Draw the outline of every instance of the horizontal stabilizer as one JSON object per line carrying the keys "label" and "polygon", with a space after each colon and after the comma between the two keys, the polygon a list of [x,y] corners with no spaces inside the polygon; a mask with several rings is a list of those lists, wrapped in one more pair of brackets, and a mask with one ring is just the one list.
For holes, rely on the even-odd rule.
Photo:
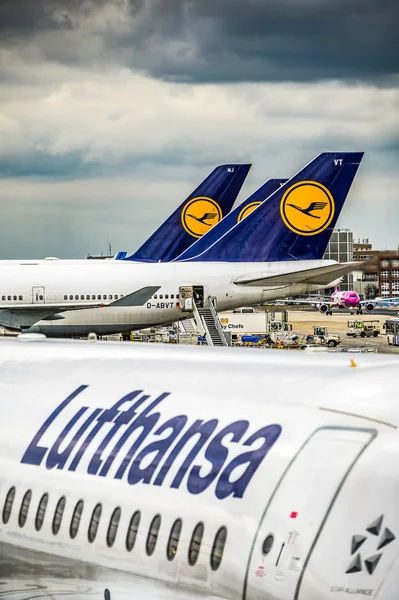
{"label": "horizontal stabilizer", "polygon": [[326,285],[352,271],[358,267],[360,263],[343,263],[331,264],[324,266],[302,270],[297,270],[285,273],[268,276],[261,275],[258,277],[236,279],[233,283],[240,285],[246,285],[271,287],[276,286],[290,285],[296,283],[304,283]]}

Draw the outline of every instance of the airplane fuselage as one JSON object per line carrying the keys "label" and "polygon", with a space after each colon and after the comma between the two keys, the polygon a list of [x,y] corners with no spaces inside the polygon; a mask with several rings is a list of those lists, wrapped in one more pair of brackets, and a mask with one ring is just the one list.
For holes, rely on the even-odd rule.
{"label": "airplane fuselage", "polygon": [[[16,589],[22,598],[32,597],[32,585],[40,586],[41,597],[62,598],[67,590],[72,598],[104,597],[104,587],[111,591],[111,600],[146,597],[168,599],[197,597],[256,600],[310,600],[345,599],[357,589],[373,600],[396,600],[398,587],[399,490],[397,469],[399,416],[396,399],[397,359],[363,356],[356,359],[359,368],[351,368],[346,356],[283,356],[272,351],[253,355],[239,349],[161,348],[148,345],[34,341],[16,341],[0,341],[0,392],[2,415],[0,422],[0,505],[2,509],[0,540],[2,555],[12,566],[8,575],[3,563],[0,581],[3,596]],[[376,396],[376,385],[383,381],[384,404]],[[343,382],[339,396],[327,393],[338,382]],[[142,590],[146,579],[153,588]],[[72,592],[81,585],[81,596]],[[25,563],[25,577],[18,576]]]}
{"label": "airplane fuselage", "polygon": [[[0,265],[0,317],[2,325],[26,329],[35,324],[35,331],[57,336],[86,335],[92,331],[102,334],[126,331],[179,320],[193,315],[183,311],[179,301],[179,290],[180,286],[201,285],[204,289],[204,298],[215,297],[218,310],[232,309],[244,305],[261,303],[281,296],[298,294],[319,289],[320,285],[296,283],[289,285],[239,285],[233,281],[238,277],[259,278],[335,263],[317,260],[313,261],[290,261],[277,263],[176,263],[150,264],[119,261],[102,261],[95,264],[91,261],[28,261],[20,264]],[[120,298],[149,286],[159,286],[157,292],[149,295],[139,306],[119,307],[106,307],[111,303]],[[57,319],[40,321],[40,310],[44,315],[49,304],[74,307],[77,302],[91,306],[94,302],[104,304],[99,308],[90,308],[57,314]],[[18,305],[22,308],[18,315]],[[8,310],[12,304],[12,313]],[[30,310],[29,303],[35,310]]]}

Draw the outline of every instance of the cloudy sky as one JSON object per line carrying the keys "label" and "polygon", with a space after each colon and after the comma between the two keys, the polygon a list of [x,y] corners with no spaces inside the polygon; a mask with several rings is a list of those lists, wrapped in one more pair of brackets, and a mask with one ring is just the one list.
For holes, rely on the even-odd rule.
{"label": "cloudy sky", "polygon": [[108,240],[114,250],[135,250],[217,164],[228,162],[254,163],[240,196],[241,200],[269,177],[289,177],[321,150],[358,150],[367,152],[338,225],[352,228],[357,237],[367,237],[381,249],[399,245],[399,46],[398,41],[399,1],[388,0],[0,0],[0,197],[1,219],[0,258],[83,257],[88,253],[106,252]]}

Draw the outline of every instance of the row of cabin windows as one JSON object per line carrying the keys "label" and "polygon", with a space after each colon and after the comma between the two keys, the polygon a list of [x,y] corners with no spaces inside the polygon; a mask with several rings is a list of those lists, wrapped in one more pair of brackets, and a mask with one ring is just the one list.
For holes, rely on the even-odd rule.
{"label": "row of cabin windows", "polygon": [[158,295],[156,294],[152,297],[155,299],[169,299],[170,296],[170,299],[175,299],[173,298],[179,299],[179,294],[168,294],[162,295],[164,294],[160,294]]}
{"label": "row of cabin windows", "polygon": [[[86,300],[116,300],[123,297],[123,294],[117,295],[119,294],[99,294],[95,295],[95,294],[89,295],[91,294],[71,295],[64,295],[63,298],[65,300]],[[23,301],[23,295],[2,295],[2,301]],[[37,298],[39,301],[44,299],[43,295],[39,295]],[[48,299],[51,300],[51,296],[48,296]],[[53,298],[56,299],[56,297]]]}
{"label": "row of cabin windows", "polygon": [[19,301],[23,300],[23,296],[21,295],[16,295],[10,296],[12,295],[5,296],[7,295],[2,295],[2,301],[9,301],[13,300],[14,301],[19,300]]}
{"label": "row of cabin windows", "polygon": [[[210,557],[210,567],[216,571],[220,566],[227,537],[227,528],[223,525],[216,533]],[[204,531],[204,524],[200,521],[194,528],[191,538],[188,553],[188,562],[192,567],[196,564],[200,552]],[[171,561],[175,558],[178,548],[183,525],[182,519],[178,518],[173,524],[169,536],[166,551],[167,560]],[[145,548],[148,556],[153,554],[156,547],[161,525],[161,515],[157,514],[152,520],[148,531]],[[141,517],[140,511],[136,511],[131,517],[125,541],[126,551],[131,552],[135,544]],[[115,541],[121,516],[121,507],[116,507],[112,514],[108,526],[106,538],[107,545],[110,549]],[[90,543],[95,541],[101,518],[102,506],[99,502],[93,509],[88,529],[87,536]],[[69,534],[71,539],[75,539],[78,533],[84,506],[83,500],[79,500],[74,509],[69,527]],[[56,504],[52,521],[52,534],[57,535],[60,530],[67,499],[63,495]],[[41,498],[35,515],[35,529],[39,532],[44,524],[49,497],[46,492]],[[18,523],[21,528],[25,526],[32,497],[32,491],[28,490],[23,497],[18,517]],[[6,496],[2,516],[3,523],[7,524],[10,518],[16,491],[15,487],[11,487]]]}
{"label": "row of cabin windows", "polygon": [[74,295],[70,294],[72,295],[64,295],[64,300],[80,300],[108,300],[116,300],[123,297],[123,294],[117,295],[119,294],[96,294],[98,295],[92,294],[93,295],[88,294],[84,295],[85,294],[77,295],[79,294]]}

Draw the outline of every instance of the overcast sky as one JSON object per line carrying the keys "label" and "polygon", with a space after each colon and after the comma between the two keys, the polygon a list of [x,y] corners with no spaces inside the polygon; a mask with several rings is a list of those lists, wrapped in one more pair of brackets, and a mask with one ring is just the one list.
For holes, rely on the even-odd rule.
{"label": "overcast sky", "polygon": [[367,152],[337,226],[352,228],[356,237],[367,237],[380,249],[399,245],[399,83],[399,0],[0,0],[0,201],[1,213],[0,258],[84,257],[88,253],[106,252],[108,240],[114,250],[134,251],[218,163],[251,161],[253,165],[239,199],[243,199],[269,177],[289,177],[322,150]]}

